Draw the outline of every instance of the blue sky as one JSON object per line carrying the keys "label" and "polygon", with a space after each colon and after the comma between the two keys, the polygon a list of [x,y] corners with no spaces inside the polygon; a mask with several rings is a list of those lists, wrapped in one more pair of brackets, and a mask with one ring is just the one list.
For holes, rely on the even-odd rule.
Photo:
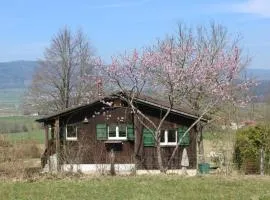
{"label": "blue sky", "polygon": [[98,55],[107,60],[113,55],[136,48],[152,44],[157,38],[161,38],[176,31],[178,23],[183,22],[188,25],[195,26],[199,24],[204,24],[214,20],[218,23],[224,24],[232,34],[236,34],[240,33],[243,37],[243,46],[252,58],[251,68],[270,68],[270,0],[172,0],[168,1],[162,0],[80,0],[73,1],[63,0],[2,0],[0,8],[0,62],[15,60],[34,60],[42,58],[44,50],[49,44],[52,37],[58,30],[66,25],[74,30],[81,28],[88,36]]}

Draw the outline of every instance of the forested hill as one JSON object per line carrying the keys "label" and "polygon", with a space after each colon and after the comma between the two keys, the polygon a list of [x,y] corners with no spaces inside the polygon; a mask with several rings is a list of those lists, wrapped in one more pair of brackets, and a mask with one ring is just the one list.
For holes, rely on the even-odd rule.
{"label": "forested hill", "polygon": [[24,88],[31,82],[34,71],[38,65],[38,61],[15,61],[11,62],[0,62],[0,89],[6,88],[4,89],[20,88]]}
{"label": "forested hill", "polygon": [[248,69],[246,75],[247,73],[247,77],[256,78],[254,79],[261,81],[259,80],[263,80],[266,81],[264,80],[270,81],[270,68],[268,69]]}
{"label": "forested hill", "polygon": [[[32,79],[33,74],[38,65],[38,61],[14,61],[10,62],[0,62],[0,89],[26,88],[28,86]],[[270,69],[248,69],[246,73],[247,77],[252,77],[259,81],[259,85],[255,88],[254,92],[254,95],[260,96],[264,96],[266,94],[270,94]]]}

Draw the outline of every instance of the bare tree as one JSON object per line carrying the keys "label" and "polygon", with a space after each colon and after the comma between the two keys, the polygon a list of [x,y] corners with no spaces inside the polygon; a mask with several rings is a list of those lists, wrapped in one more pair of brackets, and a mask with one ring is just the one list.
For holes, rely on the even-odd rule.
{"label": "bare tree", "polygon": [[[26,97],[26,102],[34,107],[39,111],[55,111],[64,109],[82,103],[92,96],[94,83],[94,79],[89,79],[90,74],[94,74],[93,67],[93,59],[94,51],[83,32],[80,30],[73,34],[69,28],[66,27],[62,29],[52,38],[50,47],[45,49],[44,54],[44,58],[40,61],[40,65],[33,77],[33,80]],[[89,77],[85,79],[86,75]]]}

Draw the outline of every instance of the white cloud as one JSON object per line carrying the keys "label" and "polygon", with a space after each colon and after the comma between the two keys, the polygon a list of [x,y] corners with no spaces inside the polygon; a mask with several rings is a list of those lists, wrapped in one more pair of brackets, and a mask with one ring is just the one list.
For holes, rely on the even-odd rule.
{"label": "white cloud", "polygon": [[232,11],[235,12],[251,14],[257,15],[263,17],[269,18],[270,16],[270,0],[247,0],[246,2],[233,4],[231,8],[232,8]]}

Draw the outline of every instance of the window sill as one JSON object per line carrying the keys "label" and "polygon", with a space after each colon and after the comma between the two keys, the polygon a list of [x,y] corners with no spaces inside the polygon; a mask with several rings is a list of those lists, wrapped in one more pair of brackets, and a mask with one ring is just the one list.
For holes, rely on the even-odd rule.
{"label": "window sill", "polygon": [[160,144],[161,147],[173,147],[177,146],[177,144]]}
{"label": "window sill", "polygon": [[118,140],[108,140],[103,142],[106,144],[122,144],[122,141]]}
{"label": "window sill", "polygon": [[66,141],[77,141],[77,138],[66,138]]}
{"label": "window sill", "polygon": [[108,138],[108,141],[111,141],[109,140],[114,141],[127,141],[129,139],[125,138]]}

